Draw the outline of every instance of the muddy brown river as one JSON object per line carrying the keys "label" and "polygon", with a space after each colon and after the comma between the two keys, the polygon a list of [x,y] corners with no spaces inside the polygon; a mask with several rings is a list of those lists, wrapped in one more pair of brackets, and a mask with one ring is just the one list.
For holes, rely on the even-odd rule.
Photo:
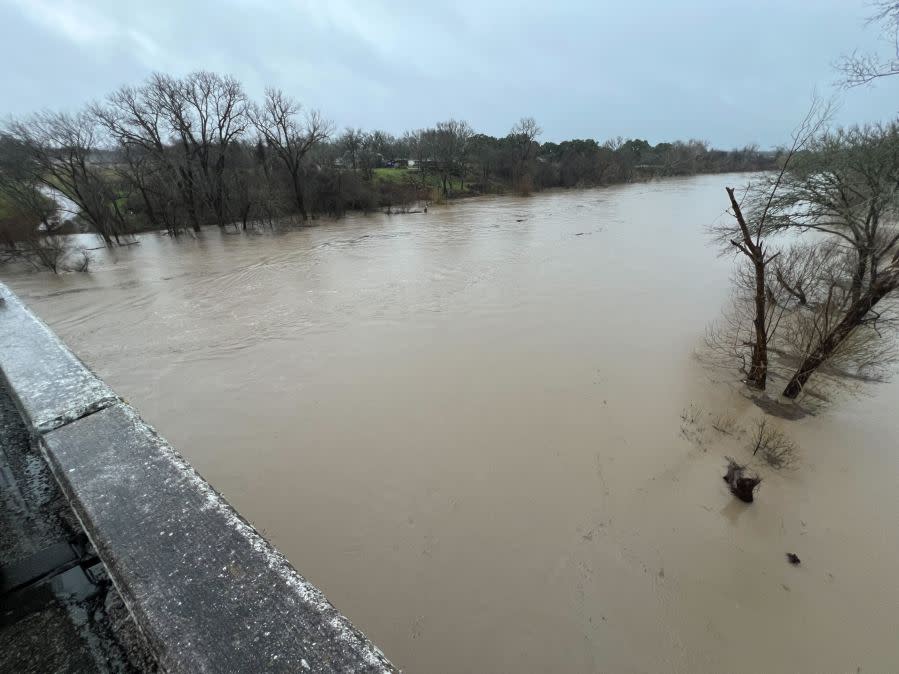
{"label": "muddy brown river", "polygon": [[[801,446],[798,470],[766,474],[755,505],[735,502],[721,479],[725,454],[747,459],[746,440],[713,430],[714,417],[729,414],[744,429],[762,414],[731,382],[732,374],[707,368],[694,355],[726,299],[732,262],[707,245],[704,227],[724,213],[726,184],[741,184],[746,176],[708,176],[602,189],[545,193],[529,198],[483,198],[430,209],[429,214],[353,216],[280,235],[206,232],[198,239],[143,235],[139,245],[94,255],[90,274],[5,274],[7,280],[82,358],[122,394],[399,666],[410,672],[899,672],[899,384],[869,385],[853,396],[842,395],[815,417],[775,422]],[[786,563],[786,552],[799,554],[801,567]]]}

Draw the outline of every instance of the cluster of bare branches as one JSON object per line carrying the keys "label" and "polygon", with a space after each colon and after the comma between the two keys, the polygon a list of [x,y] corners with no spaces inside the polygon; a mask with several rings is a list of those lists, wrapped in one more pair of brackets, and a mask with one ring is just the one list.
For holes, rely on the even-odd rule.
{"label": "cluster of bare branches", "polygon": [[899,3],[895,0],[876,0],[873,4],[875,10],[868,20],[869,24],[880,25],[885,39],[890,44],[890,53],[886,55],[856,51],[842,58],[836,66],[841,75],[841,84],[845,87],[853,87],[869,83],[877,79],[899,74]]}
{"label": "cluster of bare branches", "polygon": [[[776,270],[777,289],[784,301],[785,318],[779,326],[777,348],[784,370],[795,369],[822,344],[857,303],[865,290],[859,282],[858,255],[838,240],[832,238],[813,243],[797,244],[790,248],[782,264]],[[820,374],[842,379],[851,378],[882,380],[897,360],[897,342],[892,337],[899,325],[895,301],[886,301],[860,318],[854,330],[835,346],[825,362],[819,369]],[[883,266],[879,264],[873,269],[881,271]],[[870,280],[864,285],[870,289]]]}
{"label": "cluster of bare branches", "polygon": [[59,235],[63,224],[57,213],[57,205],[45,192],[42,186],[30,178],[36,166],[24,146],[7,137],[0,137],[0,200],[3,206],[0,216],[0,262],[23,261],[36,269],[47,269],[57,273],[65,261],[71,269],[82,271],[87,270],[88,258],[84,252],[77,253],[71,249],[67,237]]}
{"label": "cluster of bare branches", "polygon": [[717,414],[712,423],[712,428],[723,435],[732,436],[742,431],[733,416],[726,414]]}
{"label": "cluster of bare branches", "polygon": [[126,232],[123,216],[119,208],[114,183],[106,179],[90,157],[98,147],[98,128],[90,113],[84,112],[75,114],[42,112],[25,121],[12,121],[3,132],[9,143],[23,149],[24,159],[20,168],[28,174],[23,184],[29,189],[36,190],[39,186],[62,193],[78,205],[81,215],[109,246],[118,241]]}
{"label": "cluster of bare branches", "polygon": [[[775,159],[752,145],[731,151],[719,151],[700,141],[651,144],[642,139],[619,139],[603,144],[591,139],[540,143],[541,127],[530,117],[522,118],[502,137],[476,132],[466,121],[451,119],[397,136],[383,131],[349,128],[336,137],[331,122],[278,89],[268,89],[260,101],[252,101],[239,81],[231,76],[201,70],[178,77],[157,73],[136,86],[124,86],[75,113],[45,112],[0,124],[2,143],[22,149],[27,159],[10,194],[0,195],[4,203],[15,202],[14,223],[0,222],[0,226],[25,245],[17,228],[23,222],[35,227],[47,220],[47,200],[29,199],[43,190],[59,193],[74,204],[74,223],[65,229],[95,232],[107,246],[133,242],[129,235],[144,230],[166,230],[171,236],[199,233],[204,225],[232,226],[242,230],[303,222],[320,214],[339,216],[349,209],[368,211],[381,206],[391,213],[407,212],[415,203],[467,193],[502,192],[509,188],[525,193],[547,187],[620,183],[644,176],[771,168]],[[379,169],[405,168],[404,172],[379,173]]]}
{"label": "cluster of bare branches", "polygon": [[[768,374],[768,347],[779,319],[774,323],[772,308],[768,300],[767,283],[769,264],[781,253],[771,252],[764,238],[769,230],[769,213],[791,163],[826,123],[831,113],[831,104],[815,99],[805,117],[792,133],[792,144],[783,157],[782,166],[770,185],[756,186],[745,191],[753,207],[748,218],[744,214],[743,205],[736,195],[734,188],[726,187],[732,221],[714,228],[712,234],[724,251],[736,249],[747,261],[738,271],[737,287],[743,290],[751,290],[752,301],[751,320],[752,328],[750,337],[742,336],[742,316],[733,316],[729,319],[737,322],[732,337],[733,349],[740,356],[747,383],[752,388],[765,390]],[[748,361],[745,353],[748,348]]]}
{"label": "cluster of bare branches", "polygon": [[761,418],[757,422],[751,434],[748,448],[754,456],[760,457],[769,466],[776,469],[784,469],[793,467],[797,460],[798,445],[780,430],[771,426],[769,419]]}
{"label": "cluster of bare branches", "polygon": [[[709,332],[708,341],[718,353],[737,361],[751,388],[765,389],[769,372],[774,372],[788,380],[782,394],[791,399],[799,396],[812,374],[882,379],[897,360],[895,332],[899,324],[893,292],[899,287],[899,124],[873,125],[826,131],[826,110],[821,108],[802,123],[781,172],[748,188],[742,201],[736,200],[733,189],[728,190],[734,222],[718,227],[713,234],[722,247],[735,246],[746,261],[735,273],[733,303]],[[768,241],[784,242],[777,251],[768,247]]]}

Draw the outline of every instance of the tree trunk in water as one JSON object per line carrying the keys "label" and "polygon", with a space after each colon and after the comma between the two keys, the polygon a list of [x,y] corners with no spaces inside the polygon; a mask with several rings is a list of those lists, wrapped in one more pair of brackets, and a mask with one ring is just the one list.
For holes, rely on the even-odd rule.
{"label": "tree trunk in water", "polygon": [[187,207],[188,217],[193,231],[199,233],[201,229],[196,207],[193,175],[192,170],[180,168],[179,170],[182,176],[183,183],[180,186],[183,197]]}
{"label": "tree trunk in water", "polygon": [[826,336],[806,358],[790,380],[783,392],[785,397],[795,400],[810,377],[834,352],[839,346],[863,320],[870,310],[885,296],[899,286],[899,266],[895,261],[892,268],[880,275],[867,291],[857,300],[853,302],[843,319]]}
{"label": "tree trunk in water", "polygon": [[755,270],[756,284],[755,293],[755,317],[753,322],[755,327],[755,343],[753,347],[753,355],[748,380],[751,385],[762,390],[766,387],[768,361],[766,324],[765,265],[761,259],[753,259]]}
{"label": "tree trunk in water", "polygon": [[225,197],[223,175],[225,166],[224,163],[224,153],[217,160],[214,173],[215,178],[214,185],[215,193],[213,201],[213,205],[217,218],[220,227],[224,227],[227,218]]}
{"label": "tree trunk in water", "polygon": [[766,264],[764,247],[760,239],[757,243],[753,241],[751,233],[743,215],[740,206],[735,197],[733,188],[727,187],[726,191],[742,234],[742,241],[732,240],[733,244],[750,259],[755,271],[755,315],[753,321],[755,335],[752,350],[752,359],[746,382],[751,387],[764,390],[766,386],[768,363],[766,313],[765,270]]}
{"label": "tree trunk in water", "polygon": [[141,194],[144,204],[148,220],[154,227],[158,227],[158,219],[152,204],[153,203],[142,184],[138,186],[138,188]]}
{"label": "tree trunk in water", "polygon": [[854,303],[860,301],[862,289],[867,272],[867,266],[868,258],[866,252],[860,251],[857,253],[858,259],[856,269],[853,277],[851,289],[851,296]]}
{"label": "tree trunk in water", "polygon": [[308,217],[305,208],[305,204],[302,191],[302,187],[298,172],[294,172],[292,175],[296,204],[299,212],[303,221],[307,221]]}

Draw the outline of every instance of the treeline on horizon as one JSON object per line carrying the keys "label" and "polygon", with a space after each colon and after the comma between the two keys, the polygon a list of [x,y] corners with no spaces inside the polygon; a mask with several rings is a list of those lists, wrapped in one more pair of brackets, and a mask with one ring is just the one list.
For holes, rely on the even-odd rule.
{"label": "treeline on horizon", "polygon": [[235,78],[202,71],[178,78],[158,73],[139,86],[126,86],[75,113],[40,112],[28,118],[11,120],[0,129],[0,238],[9,248],[34,239],[36,230],[48,235],[66,228],[54,215],[57,205],[47,198],[48,189],[58,190],[76,205],[78,227],[98,233],[109,246],[135,232],[154,228],[175,234],[209,225],[247,227],[289,219],[304,221],[319,215],[339,216],[348,210],[403,212],[419,202],[490,193],[516,192],[522,194],[553,187],[602,186],[653,177],[767,169],[776,165],[776,153],[762,153],[755,145],[723,152],[697,139],[652,145],[645,140],[620,138],[600,143],[589,138],[540,143],[540,126],[531,118],[522,118],[503,138],[475,132],[467,122],[450,120],[395,136],[390,133],[349,128],[338,133],[320,113],[305,108],[278,89],[268,89],[261,101],[252,101]]}

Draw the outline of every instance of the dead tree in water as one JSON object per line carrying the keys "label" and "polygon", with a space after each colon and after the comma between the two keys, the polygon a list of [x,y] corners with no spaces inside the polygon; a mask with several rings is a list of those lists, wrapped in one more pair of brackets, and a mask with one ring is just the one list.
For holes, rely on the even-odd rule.
{"label": "dead tree in water", "polygon": [[732,493],[743,502],[750,503],[754,502],[754,492],[762,480],[758,476],[752,475],[746,472],[746,466],[739,464],[731,458],[728,457],[728,466],[726,474],[722,477],[728,484]]}

